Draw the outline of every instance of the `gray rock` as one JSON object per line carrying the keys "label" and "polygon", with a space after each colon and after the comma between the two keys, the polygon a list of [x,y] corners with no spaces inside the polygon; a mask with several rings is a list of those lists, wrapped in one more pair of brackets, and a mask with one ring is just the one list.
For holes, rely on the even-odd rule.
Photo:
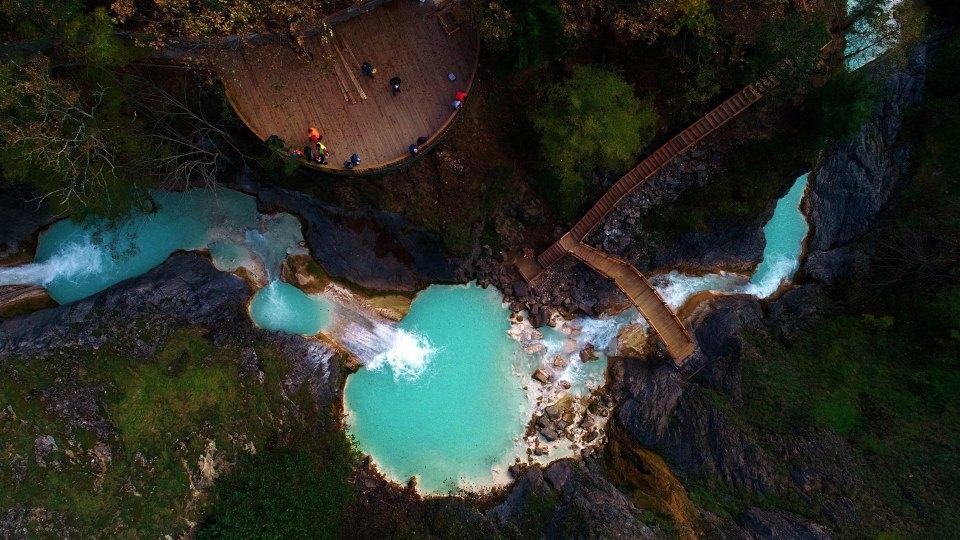
{"label": "gray rock", "polygon": [[[911,164],[907,145],[902,139],[905,115],[922,101],[927,63],[927,46],[922,43],[913,50],[906,65],[895,70],[886,77],[885,91],[872,116],[863,128],[848,141],[833,146],[826,152],[821,166],[814,172],[810,197],[810,212],[814,226],[810,246],[811,252],[826,251],[849,244],[871,228],[896,187],[908,178]],[[890,67],[881,63],[875,66],[884,76],[883,68]]]}
{"label": "gray rock", "polygon": [[503,502],[488,511],[487,516],[514,537],[579,538],[654,538],[658,532],[643,524],[641,511],[594,468],[581,462],[565,459],[553,463],[545,473],[538,467],[529,467],[510,491]]}
{"label": "gray rock", "polygon": [[547,468],[544,475],[546,479],[555,490],[560,491],[573,474],[573,468],[571,460],[566,459],[555,462]]}
{"label": "gray rock", "polygon": [[36,438],[35,443],[35,456],[37,463],[40,467],[46,467],[46,459],[49,455],[58,450],[58,447],[54,438],[50,435],[44,435]]}
{"label": "gray rock", "polygon": [[559,435],[557,431],[553,428],[544,428],[540,430],[540,434],[546,441],[551,442],[555,441],[559,439]]}
{"label": "gray rock", "polygon": [[248,177],[242,177],[237,180],[237,188],[256,195],[262,210],[289,212],[299,216],[304,226],[304,236],[313,257],[331,277],[345,280],[369,289],[395,291],[416,291],[432,283],[455,281],[454,264],[445,256],[443,245],[435,236],[424,229],[413,226],[397,214],[369,209],[347,210],[326,204],[311,196],[300,192],[260,184]]}
{"label": "gray rock", "polygon": [[689,381],[668,362],[625,362],[624,384],[627,395],[616,416],[633,440],[663,456],[680,477],[717,477],[738,488],[764,492],[774,488],[773,469],[762,449],[745,435],[733,420],[705,394],[706,389],[722,392],[734,403],[743,398],[739,370],[743,328],[761,324],[759,304],[754,300],[746,298],[724,298],[716,302],[714,311],[695,323],[694,330],[705,362],[695,378]]}
{"label": "gray rock", "polygon": [[[47,309],[0,323],[0,360],[8,356],[43,356],[52,350],[66,346],[95,349],[138,325],[152,329],[154,338],[165,336],[171,328],[190,325],[209,325],[224,331],[241,323],[249,327],[245,306],[251,292],[240,278],[214,269],[208,260],[195,253],[176,253],[160,266],[141,276],[128,280],[88,298],[66,305]],[[133,343],[129,344],[139,356],[152,354],[158,339],[142,350]]]}
{"label": "gray rock", "polygon": [[803,268],[805,277],[831,287],[855,279],[866,271],[868,261],[865,254],[848,246],[822,251],[813,251],[807,257]]}

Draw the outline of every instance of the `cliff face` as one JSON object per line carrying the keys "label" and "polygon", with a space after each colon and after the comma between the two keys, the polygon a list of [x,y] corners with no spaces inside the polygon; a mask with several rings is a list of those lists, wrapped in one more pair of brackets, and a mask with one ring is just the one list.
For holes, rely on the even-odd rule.
{"label": "cliff face", "polygon": [[622,402],[616,417],[629,439],[660,454],[684,482],[720,482],[742,492],[776,496],[821,497],[820,525],[787,512],[749,508],[731,521],[719,520],[713,526],[729,535],[753,537],[823,537],[828,531],[821,525],[850,526],[859,520],[850,496],[859,484],[845,444],[824,434],[758,434],[745,431],[735,416],[750,388],[742,386],[743,360],[751,346],[747,334],[769,335],[788,340],[815,316],[829,287],[863,266],[871,247],[865,237],[880,222],[893,193],[910,179],[910,158],[907,144],[903,139],[905,115],[921,102],[929,46],[918,45],[906,65],[875,75],[884,78],[882,97],[869,121],[851,140],[829,147],[813,177],[810,205],[813,230],[799,285],[765,307],[752,298],[720,298],[698,311],[690,322],[701,350],[682,374],[662,359],[626,362],[619,383]]}
{"label": "cliff face", "polygon": [[821,164],[811,176],[810,216],[813,226],[806,269],[810,277],[829,286],[840,277],[857,271],[863,265],[863,256],[849,246],[875,226],[890,198],[909,177],[912,165],[907,143],[903,139],[906,117],[922,100],[930,45],[921,42],[913,51],[905,65],[894,68],[885,78],[881,78],[891,66],[880,64],[864,69],[875,69],[882,88],[882,97],[871,117],[861,130],[848,141],[832,145],[825,153]]}
{"label": "cliff face", "polygon": [[426,230],[411,225],[397,214],[372,210],[347,210],[323,203],[312,196],[300,192],[264,185],[242,175],[236,182],[240,190],[256,195],[262,211],[285,211],[298,216],[304,224],[304,236],[313,257],[331,277],[345,280],[368,289],[390,291],[417,291],[432,283],[454,281],[454,265],[445,255],[442,243]]}

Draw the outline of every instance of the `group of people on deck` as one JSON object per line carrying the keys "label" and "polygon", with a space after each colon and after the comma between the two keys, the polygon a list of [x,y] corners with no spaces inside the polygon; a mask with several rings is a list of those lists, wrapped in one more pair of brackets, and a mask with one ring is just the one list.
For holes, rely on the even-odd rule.
{"label": "group of people on deck", "polygon": [[[308,144],[301,148],[295,148],[289,152],[292,157],[303,157],[309,161],[327,165],[330,154],[322,141],[324,137],[316,127],[310,127],[307,132]],[[467,91],[459,90],[454,95],[450,106],[455,110],[459,110],[463,105],[467,97]],[[365,60],[361,63],[360,70],[363,75],[373,79],[377,73],[377,69],[369,60]],[[414,156],[419,154],[421,147],[430,140],[425,136],[421,136],[407,148],[409,153]],[[395,74],[388,82],[391,94],[394,97],[401,93],[401,78]],[[361,159],[358,153],[354,152],[349,159],[344,162],[343,167],[347,169],[353,169],[360,165]],[[451,81],[456,80],[455,75],[451,73],[448,77]]]}

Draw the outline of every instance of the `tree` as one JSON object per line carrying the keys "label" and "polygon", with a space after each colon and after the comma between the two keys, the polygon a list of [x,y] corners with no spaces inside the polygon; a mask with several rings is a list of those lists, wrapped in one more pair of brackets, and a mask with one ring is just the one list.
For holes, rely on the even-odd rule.
{"label": "tree", "polygon": [[148,37],[156,46],[178,40],[197,41],[217,36],[237,35],[241,36],[261,32],[275,33],[302,38],[304,31],[323,26],[325,17],[340,8],[348,6],[351,2],[343,0],[239,0],[205,1],[167,0],[115,0],[110,6],[116,21],[123,27]]}
{"label": "tree", "polygon": [[840,142],[857,132],[865,123],[874,109],[877,95],[877,89],[874,82],[862,71],[852,71],[843,69],[831,75],[823,85],[812,90],[807,96],[803,109],[804,129],[806,134],[803,138],[811,153],[819,152],[829,141]]}
{"label": "tree", "polygon": [[627,2],[606,0],[560,0],[560,6],[566,17],[571,32],[580,35],[592,35],[597,32],[591,26],[598,23],[611,29],[618,40],[622,43],[637,41],[652,44],[664,38],[675,37],[684,32],[702,36],[711,33],[715,24],[708,0],[652,0]]}
{"label": "tree", "polygon": [[12,61],[0,66],[0,165],[7,179],[30,181],[61,211],[76,214],[88,210],[107,215],[122,211],[142,198],[150,176],[146,163],[152,148],[138,123],[126,116],[117,90],[97,83],[85,88],[68,79],[53,77],[48,58],[40,56],[26,61]]}
{"label": "tree", "polygon": [[584,195],[584,178],[596,168],[620,171],[633,164],[636,155],[652,138],[659,118],[650,99],[641,100],[636,97],[631,86],[616,73],[595,66],[580,66],[575,68],[570,78],[551,89],[546,103],[536,114],[533,123],[541,135],[540,148],[542,156],[557,184],[548,187],[555,192],[558,210],[569,218],[578,210]]}
{"label": "tree", "polygon": [[826,21],[821,14],[793,14],[769,21],[762,28],[756,45],[751,56],[749,74],[752,80],[758,78],[777,68],[780,63],[787,59],[791,64],[791,69],[779,73],[788,77],[781,80],[782,86],[788,91],[794,91],[809,85],[811,73],[822,60],[821,50],[831,39]]}
{"label": "tree", "polygon": [[903,59],[906,49],[922,35],[925,26],[927,15],[926,6],[919,0],[854,0],[846,9],[846,13],[834,14],[834,20],[842,21],[835,30],[836,34],[844,36],[846,44],[844,52],[844,60],[856,68],[881,53]]}
{"label": "tree", "polygon": [[563,55],[568,45],[568,40],[564,30],[564,17],[554,0],[503,0],[491,2],[478,1],[473,4],[474,11],[480,36],[486,46],[491,50],[501,55],[501,69],[515,71],[541,67],[549,61]]}

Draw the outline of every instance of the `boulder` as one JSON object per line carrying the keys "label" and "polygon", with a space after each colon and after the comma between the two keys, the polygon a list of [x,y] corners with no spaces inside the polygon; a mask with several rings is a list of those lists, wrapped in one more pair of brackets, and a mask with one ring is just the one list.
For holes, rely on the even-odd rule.
{"label": "boulder", "polygon": [[532,375],[532,378],[544,384],[551,382],[552,376],[544,370],[540,368],[537,368]]}

